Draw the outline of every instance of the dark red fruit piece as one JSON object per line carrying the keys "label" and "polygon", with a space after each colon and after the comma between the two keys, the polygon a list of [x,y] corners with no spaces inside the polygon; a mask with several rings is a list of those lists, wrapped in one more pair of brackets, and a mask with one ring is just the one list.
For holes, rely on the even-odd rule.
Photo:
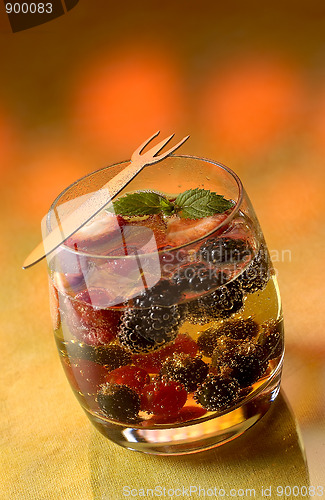
{"label": "dark red fruit piece", "polygon": [[104,383],[101,387],[97,397],[97,401],[102,411],[107,417],[118,420],[122,422],[131,422],[137,419],[138,414],[140,407],[140,397],[134,390],[124,385],[120,385],[112,383]]}
{"label": "dark red fruit piece", "polygon": [[72,333],[80,340],[91,346],[99,346],[109,343],[115,336],[120,323],[121,314],[119,310],[111,308],[107,309],[111,299],[107,290],[100,288],[90,288],[89,290],[85,290],[77,294],[74,299],[66,299],[65,304],[67,321]]}
{"label": "dark red fruit piece", "polygon": [[71,361],[69,362],[66,358],[62,358],[61,361],[67,377],[72,387],[78,392],[86,394],[95,394],[98,390],[100,385],[105,382],[108,374],[108,369],[91,361],[82,359]]}
{"label": "dark red fruit piece", "polygon": [[165,424],[180,423],[188,421],[197,419],[201,417],[207,413],[207,410],[199,406],[184,406],[177,414],[161,416],[157,415],[153,415],[150,419],[143,422],[143,424],[145,427],[157,424]]}
{"label": "dark red fruit piece", "polygon": [[162,364],[167,358],[173,355],[173,353],[183,353],[188,354],[194,357],[197,352],[197,347],[196,343],[189,335],[185,334],[178,334],[173,344],[171,344],[157,351],[150,354],[142,355],[133,355],[132,359],[134,364],[141,367],[150,373],[154,374],[158,374],[161,370]]}
{"label": "dark red fruit piece", "polygon": [[121,385],[125,385],[139,393],[140,395],[145,385],[150,383],[150,377],[148,373],[144,369],[134,366],[130,365],[126,365],[116,369],[109,373],[107,378],[107,382],[113,383]]}
{"label": "dark red fruit piece", "polygon": [[171,381],[166,383],[159,380],[156,380],[144,387],[141,402],[141,409],[149,413],[153,413],[157,415],[169,415],[177,413],[184,405],[187,399],[187,393],[183,386],[177,382]]}

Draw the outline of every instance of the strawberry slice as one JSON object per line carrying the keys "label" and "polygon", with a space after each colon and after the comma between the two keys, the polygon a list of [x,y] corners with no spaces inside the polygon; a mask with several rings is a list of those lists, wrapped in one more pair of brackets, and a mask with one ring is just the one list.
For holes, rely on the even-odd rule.
{"label": "strawberry slice", "polygon": [[119,215],[111,214],[104,211],[91,220],[75,233],[66,240],[65,245],[75,250],[90,251],[93,253],[99,254],[103,252],[103,246],[108,251],[121,244],[121,229],[125,224],[125,220]]}
{"label": "strawberry slice", "polygon": [[209,233],[219,226],[229,216],[225,214],[218,214],[200,219],[183,219],[177,216],[170,217],[167,221],[167,233],[166,238],[167,244],[174,246],[179,246],[197,239]]}
{"label": "strawberry slice", "polygon": [[88,290],[84,290],[76,295],[75,299],[70,299],[66,298],[65,303],[66,310],[65,310],[67,322],[72,334],[80,340],[89,345],[94,346],[98,346],[108,344],[115,336],[120,323],[121,311],[111,308],[104,308],[110,303],[111,299],[107,290],[100,288],[92,288]]}

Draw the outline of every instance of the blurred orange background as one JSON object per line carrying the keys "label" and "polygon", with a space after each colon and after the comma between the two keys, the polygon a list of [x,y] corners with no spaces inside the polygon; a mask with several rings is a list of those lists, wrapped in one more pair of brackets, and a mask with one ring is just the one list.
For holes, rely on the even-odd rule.
{"label": "blurred orange background", "polygon": [[[325,431],[321,431],[325,406],[324,391],[325,323],[324,302],[325,290],[321,260],[324,254],[325,167],[325,4],[319,0],[312,2],[227,2],[198,1],[170,2],[130,2],[82,1],[67,14],[42,26],[14,34],[0,33],[2,49],[0,83],[0,181],[3,227],[0,237],[2,261],[7,263],[4,295],[8,293],[7,282],[18,289],[17,301],[30,294],[29,281],[45,286],[37,270],[17,272],[25,256],[40,239],[40,221],[59,192],[76,179],[105,165],[127,158],[144,139],[160,129],[163,137],[175,132],[177,138],[192,134],[181,152],[215,159],[235,170],[242,179],[260,221],[271,252],[289,250],[292,257],[273,262],[278,272],[286,323],[288,368],[284,376],[283,385],[307,439],[318,428],[318,439],[325,441]],[[316,469],[319,456],[309,452],[310,459]]]}

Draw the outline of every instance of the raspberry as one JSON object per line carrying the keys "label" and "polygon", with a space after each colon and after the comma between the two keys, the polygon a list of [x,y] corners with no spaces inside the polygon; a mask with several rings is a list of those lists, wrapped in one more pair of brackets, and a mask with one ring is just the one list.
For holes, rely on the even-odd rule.
{"label": "raspberry", "polygon": [[183,386],[177,382],[174,381],[166,382],[160,380],[156,380],[145,386],[143,392],[141,400],[141,406],[142,410],[159,415],[170,415],[178,413],[179,411],[184,405],[187,399],[187,393]]}
{"label": "raspberry", "polygon": [[237,400],[240,388],[237,381],[221,375],[209,375],[204,383],[199,387],[194,396],[195,400],[202,405],[202,407],[210,411],[222,411],[232,406]]}
{"label": "raspberry", "polygon": [[175,354],[165,361],[159,374],[163,380],[171,380],[182,383],[187,391],[190,392],[195,391],[198,385],[204,380],[208,373],[209,369],[208,365],[199,357],[192,358],[191,356],[183,353]]}
{"label": "raspberry", "polygon": [[[122,366],[130,364],[131,360],[131,354],[120,346],[115,344],[111,345],[95,347],[74,341],[65,342],[65,348],[70,358],[80,358],[92,361],[98,364],[106,366],[109,370],[113,370]],[[58,345],[58,349],[62,349],[62,346]]]}
{"label": "raspberry", "polygon": [[199,292],[206,292],[226,282],[227,276],[213,268],[208,267],[202,263],[192,263],[181,267],[176,271],[172,277],[172,282],[176,284],[182,292],[188,292],[192,293]]}
{"label": "raspberry", "polygon": [[282,354],[284,348],[283,337],[283,319],[277,321],[273,320],[268,321],[262,324],[262,332],[258,340],[258,344],[262,347],[263,352],[262,353],[263,359],[271,360],[276,358]]}
{"label": "raspberry", "polygon": [[194,323],[205,324],[219,318],[227,318],[242,309],[244,300],[242,290],[236,280],[221,286],[214,291],[197,299],[188,302],[188,309],[190,320]]}
{"label": "raspberry", "polygon": [[173,353],[183,353],[195,356],[197,352],[197,344],[189,335],[185,334],[178,334],[174,342],[162,348],[158,351],[152,353],[146,354],[137,354],[133,355],[132,359],[134,364],[141,367],[150,373],[158,374],[161,370],[162,364],[167,358],[173,355]]}
{"label": "raspberry", "polygon": [[221,264],[238,263],[248,259],[253,251],[246,240],[229,238],[220,238],[218,239],[208,239],[201,246],[199,252],[201,259],[209,263],[216,264]]}
{"label": "raspberry", "polygon": [[140,407],[140,397],[134,390],[126,386],[107,382],[101,386],[97,396],[97,401],[101,409],[106,416],[110,418],[124,422],[131,422],[136,420],[137,418]]}
{"label": "raspberry", "polygon": [[72,387],[78,392],[85,394],[95,394],[102,383],[104,383],[109,372],[106,367],[97,364],[91,361],[79,359],[70,362],[65,358],[61,358],[62,364],[68,379]]}
{"label": "raspberry", "polygon": [[144,353],[156,350],[175,339],[180,325],[184,318],[184,308],[174,305],[181,299],[181,293],[176,286],[166,280],[162,280],[153,287],[134,299],[134,307],[127,309],[124,313],[121,330],[118,336],[119,342],[133,353]]}
{"label": "raspberry", "polygon": [[244,272],[240,274],[236,280],[241,286],[244,292],[253,293],[259,290],[263,290],[266,286],[267,283],[270,276],[270,262],[266,246],[262,245],[258,253],[244,271]]}
{"label": "raspberry", "polygon": [[135,366],[130,365],[126,365],[118,368],[110,372],[107,378],[107,382],[114,383],[120,385],[125,385],[132,389],[139,394],[141,394],[143,387],[150,382],[150,377],[148,373],[144,370]]}
{"label": "raspberry", "polygon": [[[91,346],[98,346],[109,343],[115,336],[120,323],[120,319],[121,315],[120,311],[112,309],[104,309],[105,305],[111,301],[108,293],[105,289],[99,288],[90,288],[89,290],[85,290],[77,294],[74,299],[70,299],[66,298],[65,305],[66,319],[72,334],[80,340]],[[99,307],[102,302],[103,307]],[[93,301],[96,305],[92,305]]]}
{"label": "raspberry", "polygon": [[256,382],[265,372],[268,366],[268,361],[264,361],[262,358],[263,354],[261,346],[254,344],[253,342],[247,341],[246,343],[234,345],[220,353],[218,347],[214,352],[212,358],[212,366],[227,369],[227,371],[233,379],[236,379],[241,387],[247,387]]}

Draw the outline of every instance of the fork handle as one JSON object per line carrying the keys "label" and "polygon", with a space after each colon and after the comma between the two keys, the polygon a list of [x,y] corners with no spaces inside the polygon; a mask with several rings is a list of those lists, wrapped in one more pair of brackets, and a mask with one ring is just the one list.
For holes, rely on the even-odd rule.
{"label": "fork handle", "polygon": [[143,169],[146,164],[141,158],[135,161],[131,161],[131,163],[115,176],[106,183],[101,189],[108,189],[110,196],[111,200],[125,187],[129,184],[134,177]]}
{"label": "fork handle", "polygon": [[45,256],[50,254],[81,227],[104,208],[142,169],[146,164],[139,158],[140,161],[133,161],[118,174],[109,181],[101,188],[93,194],[75,210],[63,220],[58,217],[59,224],[50,233],[43,237],[43,241],[34,249],[24,262],[23,267],[25,269],[42,260]]}

